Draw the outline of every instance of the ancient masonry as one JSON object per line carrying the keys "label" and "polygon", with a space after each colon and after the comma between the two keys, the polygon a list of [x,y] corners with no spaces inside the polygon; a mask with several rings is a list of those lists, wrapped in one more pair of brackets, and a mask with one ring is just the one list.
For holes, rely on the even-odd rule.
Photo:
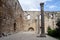
{"label": "ancient masonry", "polygon": [[[20,32],[20,31],[34,31],[34,32],[38,32],[38,31],[41,32],[41,29],[40,28],[41,28],[41,12],[40,11],[23,11],[19,2],[18,2],[18,0],[0,0],[0,35],[1,35],[1,33],[7,33],[8,34],[8,33],[15,33],[15,32]],[[60,12],[48,12],[48,11],[44,12],[44,18],[46,19],[44,20],[45,22],[44,22],[44,26],[45,26],[45,33],[47,33],[47,28],[50,27],[53,29],[56,28],[56,22],[57,22],[57,19],[60,19]],[[39,22],[39,27],[38,27],[38,22]],[[39,17],[39,20],[38,20],[38,17]],[[29,18],[26,18],[29,17]],[[40,15],[38,16],[38,15]]]}
{"label": "ancient masonry", "polygon": [[[24,11],[24,21],[25,19],[24,23],[25,25],[24,26],[25,28],[24,29],[25,31],[29,31],[29,29],[31,29],[36,32],[38,33],[38,31],[41,32],[41,28],[40,30],[41,24],[41,12],[39,11]],[[45,25],[45,33],[47,33],[47,28],[50,27],[51,29],[55,29],[57,27],[56,24],[58,19],[60,19],[60,12],[59,11],[55,11],[49,12],[51,11],[45,11],[44,14],[45,21],[44,19],[45,23],[44,21]],[[39,28],[38,25],[38,14],[39,16]],[[28,15],[30,15],[30,19],[27,19]]]}
{"label": "ancient masonry", "polygon": [[0,34],[3,33],[11,33],[21,31],[23,30],[23,16],[22,18],[23,15],[23,11],[21,7],[19,2],[17,1],[19,0],[0,0]]}

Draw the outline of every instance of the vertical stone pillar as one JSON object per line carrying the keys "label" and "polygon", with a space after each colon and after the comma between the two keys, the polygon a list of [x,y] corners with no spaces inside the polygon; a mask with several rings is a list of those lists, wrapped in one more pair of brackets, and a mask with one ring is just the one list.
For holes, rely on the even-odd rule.
{"label": "vertical stone pillar", "polygon": [[38,35],[40,32],[40,26],[39,21],[40,23],[39,18],[39,14],[38,16]]}
{"label": "vertical stone pillar", "polygon": [[45,30],[44,19],[44,3],[40,3],[41,9],[41,34],[40,35],[41,37],[45,37]]}

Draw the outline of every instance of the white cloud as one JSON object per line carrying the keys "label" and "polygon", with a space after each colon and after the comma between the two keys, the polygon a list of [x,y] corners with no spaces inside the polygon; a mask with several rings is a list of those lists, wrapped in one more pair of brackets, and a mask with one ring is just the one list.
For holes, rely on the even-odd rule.
{"label": "white cloud", "polygon": [[38,5],[42,2],[46,3],[48,1],[53,1],[51,0],[19,0],[20,3],[24,11],[29,11],[30,10],[34,11],[35,10],[40,10],[37,8],[41,5]]}
{"label": "white cloud", "polygon": [[56,8],[57,6],[54,5],[50,5],[49,8],[52,9]]}
{"label": "white cloud", "polygon": [[39,11],[39,9],[32,9],[34,8],[27,10],[29,11],[33,11],[31,10],[35,11]]}

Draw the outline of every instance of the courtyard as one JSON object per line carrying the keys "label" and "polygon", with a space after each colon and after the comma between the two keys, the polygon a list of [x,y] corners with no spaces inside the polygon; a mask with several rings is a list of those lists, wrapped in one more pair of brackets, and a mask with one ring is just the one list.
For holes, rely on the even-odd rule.
{"label": "courtyard", "polygon": [[6,37],[1,37],[0,40],[58,40],[58,39],[51,37],[47,35],[45,36],[47,37],[38,37],[39,34],[37,34],[33,32],[20,32]]}

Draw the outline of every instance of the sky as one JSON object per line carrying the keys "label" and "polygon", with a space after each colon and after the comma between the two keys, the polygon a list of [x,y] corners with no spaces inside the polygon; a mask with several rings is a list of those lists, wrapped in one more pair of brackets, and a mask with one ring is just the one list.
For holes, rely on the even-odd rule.
{"label": "sky", "polygon": [[19,0],[19,2],[21,6],[24,11],[40,11],[40,3],[43,2],[44,2],[44,11],[60,11],[60,0]]}

